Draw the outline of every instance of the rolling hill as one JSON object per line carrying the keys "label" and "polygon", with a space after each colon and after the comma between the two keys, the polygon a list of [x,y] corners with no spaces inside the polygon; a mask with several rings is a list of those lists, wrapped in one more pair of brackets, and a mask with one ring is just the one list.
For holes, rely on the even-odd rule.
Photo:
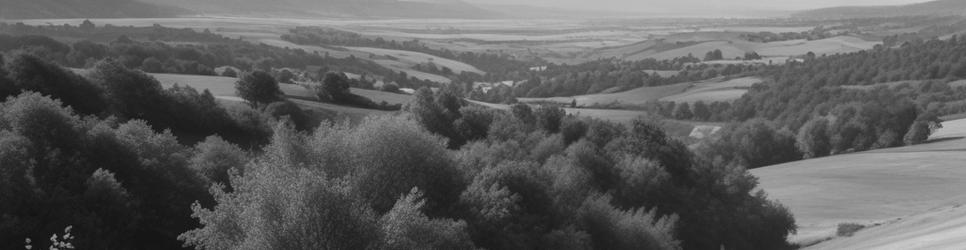
{"label": "rolling hill", "polygon": [[521,102],[551,102],[563,104],[569,104],[575,100],[580,105],[588,105],[618,103],[622,104],[639,105],[654,101],[694,102],[701,101],[707,102],[722,101],[732,101],[741,97],[754,84],[761,82],[761,78],[748,77],[727,80],[720,78],[694,82],[688,82],[662,86],[642,87],[622,92],[613,93],[584,95],[569,97],[531,98],[517,98]]}
{"label": "rolling hill", "polygon": [[140,18],[173,17],[187,12],[185,10],[167,5],[159,5],[131,0],[0,0],[0,19],[26,19],[49,18],[121,18],[136,17]]}
{"label": "rolling hill", "polygon": [[[932,142],[919,145],[832,156],[782,164],[751,170],[752,174],[759,178],[761,188],[768,193],[770,198],[778,200],[790,209],[796,219],[799,229],[798,234],[792,237],[791,242],[807,245],[831,239],[805,249],[962,249],[966,244],[966,238],[962,232],[966,230],[966,221],[962,220],[966,208],[960,207],[966,203],[966,195],[959,191],[966,188],[966,168],[962,164],[966,159],[962,152],[966,150],[966,120],[944,121],[944,127],[931,137]],[[837,224],[846,222],[872,226],[849,238],[834,238]]]}
{"label": "rolling hill", "polygon": [[250,0],[143,0],[152,3],[159,4],[166,4],[192,10],[198,14],[211,15],[234,15],[262,17],[350,17],[383,18],[485,18],[499,17],[500,15],[457,0],[437,1],[408,1],[386,0],[282,0],[272,1]]}
{"label": "rolling hill", "polygon": [[958,0],[936,0],[936,1],[914,4],[895,6],[876,6],[864,7],[852,6],[827,8],[805,11],[793,14],[792,16],[798,18],[821,19],[837,19],[860,18],[886,17],[909,16],[942,16],[957,15],[962,16],[966,15],[966,1]]}
{"label": "rolling hill", "polygon": [[659,60],[671,59],[690,55],[700,58],[709,52],[717,49],[722,51],[723,57],[727,59],[744,56],[745,52],[756,52],[767,59],[782,63],[787,58],[806,54],[812,52],[818,55],[826,54],[847,53],[871,49],[880,42],[876,41],[869,41],[853,36],[840,36],[817,40],[792,40],[777,42],[762,43],[748,41],[739,37],[740,32],[692,32],[670,35],[661,39],[649,40],[637,43],[621,46],[602,48],[587,52],[579,57],[587,59],[614,58],[625,60],[641,60],[651,58]]}

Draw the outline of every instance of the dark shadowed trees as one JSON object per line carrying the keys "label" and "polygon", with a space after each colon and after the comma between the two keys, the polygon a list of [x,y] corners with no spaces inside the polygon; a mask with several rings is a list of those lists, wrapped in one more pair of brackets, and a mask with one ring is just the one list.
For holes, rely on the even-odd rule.
{"label": "dark shadowed trees", "polygon": [[262,105],[278,100],[281,93],[279,86],[275,79],[269,74],[263,71],[255,71],[244,75],[240,80],[237,80],[235,88],[238,96],[247,101],[252,107],[256,107]]}

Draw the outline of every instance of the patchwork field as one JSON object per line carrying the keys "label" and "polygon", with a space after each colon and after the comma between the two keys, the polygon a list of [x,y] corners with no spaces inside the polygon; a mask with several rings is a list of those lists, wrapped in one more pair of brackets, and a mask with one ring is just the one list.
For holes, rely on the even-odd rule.
{"label": "patchwork field", "polygon": [[583,56],[589,58],[607,58],[614,57],[626,60],[640,60],[651,58],[660,60],[669,59],[690,55],[701,58],[707,53],[714,50],[721,50],[724,58],[731,59],[744,56],[745,52],[755,52],[775,63],[784,63],[784,59],[813,52],[817,55],[855,52],[870,49],[881,42],[873,41],[867,41],[857,37],[847,36],[841,36],[818,40],[795,40],[765,43],[752,42],[739,38],[739,32],[694,32],[671,35],[653,40],[621,46],[598,49]]}
{"label": "patchwork field", "polygon": [[761,82],[761,78],[747,77],[727,80],[719,78],[709,80],[652,87],[643,87],[622,92],[602,94],[595,94],[570,97],[532,98],[517,98],[522,102],[552,102],[564,104],[570,104],[574,99],[580,105],[608,104],[616,102],[622,104],[638,105],[653,101],[695,102],[700,101],[710,102],[717,101],[731,101],[739,98],[754,84]]}
{"label": "patchwork field", "polygon": [[789,208],[794,215],[799,226],[799,233],[792,237],[791,241],[807,245],[824,240],[835,235],[836,226],[840,223],[857,223],[867,225],[882,223],[882,225],[861,231],[851,238],[838,238],[810,247],[816,249],[960,249],[966,246],[966,222],[962,216],[966,211],[958,207],[966,203],[966,194],[960,191],[966,189],[966,139],[966,119],[944,122],[944,128],[933,135],[931,143],[913,146],[834,156],[789,163],[751,170],[760,180],[760,187]]}

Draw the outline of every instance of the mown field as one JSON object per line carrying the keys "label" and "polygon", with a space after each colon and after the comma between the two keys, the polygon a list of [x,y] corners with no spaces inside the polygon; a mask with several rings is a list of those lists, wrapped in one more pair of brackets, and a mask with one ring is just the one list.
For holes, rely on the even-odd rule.
{"label": "mown field", "polygon": [[753,84],[760,83],[762,79],[751,77],[732,79],[717,78],[703,81],[691,82],[652,87],[643,87],[622,92],[603,94],[594,94],[569,97],[535,98],[517,98],[522,102],[552,102],[564,104],[570,104],[575,99],[579,105],[590,105],[615,103],[634,105],[638,105],[654,101],[696,102],[700,101],[708,102],[719,101],[730,101],[740,98]]}
{"label": "mown field", "polygon": [[966,176],[966,139],[966,119],[944,122],[944,127],[931,137],[932,142],[920,145],[855,153],[801,161],[751,170],[752,174],[760,178],[760,187],[791,210],[799,226],[799,233],[792,238],[792,242],[810,244],[824,240],[835,235],[836,226],[840,223],[857,223],[866,225],[883,224],[860,232],[851,238],[839,238],[813,246],[810,249],[966,249],[966,220],[962,219],[965,212],[960,206],[966,203]]}

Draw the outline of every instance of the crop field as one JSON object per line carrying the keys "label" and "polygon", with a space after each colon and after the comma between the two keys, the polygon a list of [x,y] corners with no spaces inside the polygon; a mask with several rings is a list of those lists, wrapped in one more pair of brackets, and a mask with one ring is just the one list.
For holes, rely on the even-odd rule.
{"label": "crop field", "polygon": [[[932,142],[920,145],[855,153],[794,162],[752,170],[751,173],[760,179],[760,188],[789,208],[794,215],[800,230],[791,240],[806,245],[833,237],[838,224],[847,222],[868,225],[879,223],[883,225],[861,231],[853,238],[841,238],[815,245],[814,249],[915,249],[960,248],[966,245],[966,236],[960,232],[966,231],[966,223],[961,215],[965,213],[959,206],[966,204],[966,193],[960,191],[966,188],[966,141],[966,119],[944,122],[944,127],[931,137]],[[931,244],[947,244],[953,242],[957,245],[926,245]],[[861,239],[876,239],[869,242]]]}
{"label": "crop field", "polygon": [[552,102],[564,104],[570,104],[574,99],[580,105],[608,104],[616,102],[622,104],[638,105],[653,101],[695,102],[700,101],[710,102],[715,101],[730,101],[740,98],[752,85],[762,81],[758,78],[749,77],[727,80],[719,78],[704,81],[683,83],[652,87],[643,87],[622,92],[603,94],[595,94],[570,97],[532,98],[517,98],[522,102]]}

